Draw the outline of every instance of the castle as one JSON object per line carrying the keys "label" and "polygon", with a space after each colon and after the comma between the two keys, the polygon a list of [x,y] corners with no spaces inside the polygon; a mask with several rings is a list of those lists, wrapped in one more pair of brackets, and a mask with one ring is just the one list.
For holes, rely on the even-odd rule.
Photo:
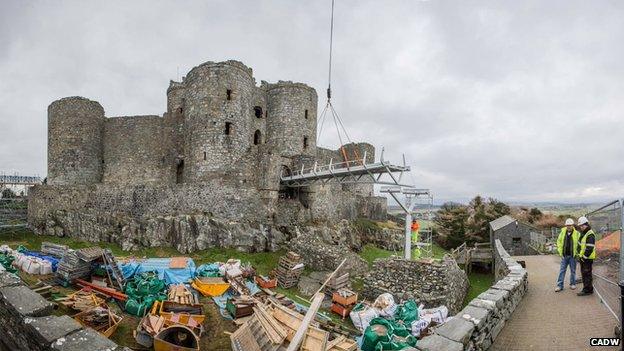
{"label": "castle", "polygon": [[[171,81],[167,91],[167,111],[162,115],[107,117],[100,103],[81,97],[68,97],[53,102],[48,109],[48,182],[31,190],[29,204],[29,224],[39,233],[86,236],[91,240],[120,241],[130,231],[135,239],[129,246],[153,246],[149,232],[161,231],[162,240],[172,242],[180,238],[180,231],[190,231],[195,240],[201,233],[203,220],[214,230],[214,221],[221,221],[221,227],[236,223],[258,229],[264,235],[279,228],[319,221],[330,221],[360,217],[382,219],[386,213],[386,198],[374,196],[372,184],[339,184],[334,182],[297,188],[281,185],[279,176],[316,163],[320,165],[365,155],[369,162],[374,161],[374,147],[367,143],[352,143],[334,151],[316,146],[317,106],[318,99],[316,90],[304,84],[282,81],[257,85],[250,68],[237,61],[205,62],[191,69],[180,82]],[[189,229],[180,228],[180,221],[188,222]]]}

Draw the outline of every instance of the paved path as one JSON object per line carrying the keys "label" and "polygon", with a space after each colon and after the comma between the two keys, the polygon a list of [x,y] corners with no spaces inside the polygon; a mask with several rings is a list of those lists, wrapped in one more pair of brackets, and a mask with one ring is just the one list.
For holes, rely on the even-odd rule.
{"label": "paved path", "polygon": [[[577,290],[570,290],[568,286],[570,276],[566,275],[565,289],[561,292],[555,293],[556,282],[559,266],[559,257],[552,255],[544,256],[522,256],[513,258],[525,261],[528,274],[528,291],[495,341],[490,350],[498,351],[531,350],[565,351],[572,350],[592,350],[599,351],[620,349],[612,347],[589,347],[589,337],[614,337],[614,327],[617,323],[614,317],[600,301],[596,294],[582,297],[575,296],[583,284],[578,285]],[[580,278],[580,267],[576,268]],[[591,311],[588,319],[586,310]]]}

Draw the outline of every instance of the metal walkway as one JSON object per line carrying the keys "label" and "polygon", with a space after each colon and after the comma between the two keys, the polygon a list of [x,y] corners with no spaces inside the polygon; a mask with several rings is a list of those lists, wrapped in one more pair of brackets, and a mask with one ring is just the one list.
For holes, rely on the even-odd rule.
{"label": "metal walkway", "polygon": [[0,186],[7,185],[36,185],[42,183],[42,179],[38,176],[30,176],[12,175],[0,174]]}
{"label": "metal walkway", "polygon": [[280,174],[280,180],[281,184],[288,187],[298,187],[309,186],[315,184],[325,184],[331,181],[335,181],[342,184],[348,183],[394,185],[397,186],[409,186],[400,183],[403,173],[410,171],[410,167],[405,165],[399,166],[387,162],[382,159],[378,162],[372,163],[366,163],[366,152],[362,159],[349,161],[334,164],[332,159],[328,165],[319,166],[316,162],[312,168],[302,168],[289,174]]}

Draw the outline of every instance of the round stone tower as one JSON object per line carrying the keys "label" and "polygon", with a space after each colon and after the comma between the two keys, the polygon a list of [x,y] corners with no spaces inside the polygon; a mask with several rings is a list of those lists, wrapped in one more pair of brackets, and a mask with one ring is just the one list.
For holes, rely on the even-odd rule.
{"label": "round stone tower", "polygon": [[317,94],[313,88],[301,83],[279,81],[275,84],[268,84],[267,89],[268,115],[266,124],[267,136],[267,141],[273,145],[275,152],[283,156],[305,155],[316,156],[316,148]]}
{"label": "round stone tower", "polygon": [[97,183],[101,182],[103,157],[102,156],[102,140],[104,121],[104,110],[98,102],[81,97],[68,97],[53,102],[48,108],[48,184],[55,185],[81,185]]}
{"label": "round stone tower", "polygon": [[253,143],[255,130],[252,125],[252,97],[255,84],[251,69],[236,60],[217,63],[208,62],[194,68],[189,72],[184,80],[184,182],[190,182],[207,180],[218,174],[228,173],[232,176],[236,176],[242,164],[240,160],[246,154]]}

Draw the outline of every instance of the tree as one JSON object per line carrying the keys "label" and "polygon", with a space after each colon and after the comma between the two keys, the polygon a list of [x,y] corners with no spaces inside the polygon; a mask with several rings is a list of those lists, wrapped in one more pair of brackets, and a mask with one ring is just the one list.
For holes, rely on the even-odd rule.
{"label": "tree", "polygon": [[2,198],[13,198],[17,197],[17,196],[13,190],[9,188],[5,188],[7,189],[3,189],[1,195]]}
{"label": "tree", "polygon": [[466,224],[469,214],[466,206],[455,203],[449,202],[443,204],[437,212],[434,222],[438,225],[438,234],[436,237],[440,245],[447,249],[456,247],[465,241]]}
{"label": "tree", "polygon": [[531,208],[528,213],[527,220],[528,222],[532,224],[538,221],[543,217],[543,213],[537,208]]}
{"label": "tree", "polygon": [[485,242],[489,241],[489,222],[500,217],[511,213],[511,208],[506,204],[490,197],[486,202],[481,196],[477,195],[468,205],[464,205],[453,203],[445,203],[438,212],[435,221],[439,228],[439,233],[438,238],[439,244],[448,249],[456,247],[465,242],[471,244],[478,242]]}

